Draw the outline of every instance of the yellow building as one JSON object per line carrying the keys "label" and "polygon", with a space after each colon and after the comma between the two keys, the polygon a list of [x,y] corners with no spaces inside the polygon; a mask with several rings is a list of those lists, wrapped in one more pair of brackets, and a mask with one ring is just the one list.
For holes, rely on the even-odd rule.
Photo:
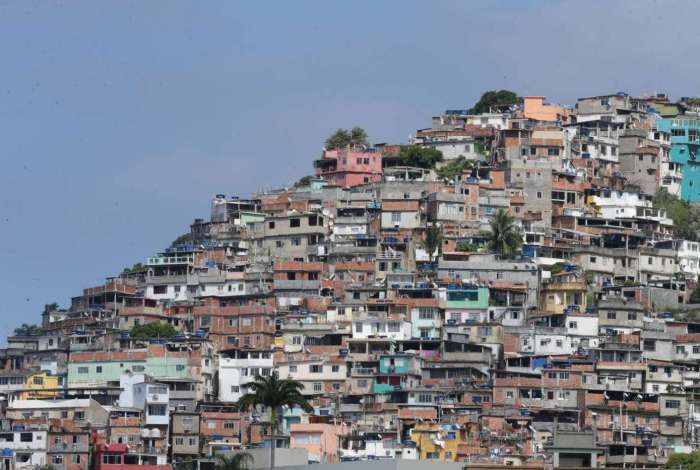
{"label": "yellow building", "polygon": [[577,305],[581,311],[585,310],[587,306],[586,298],[587,288],[583,273],[579,272],[562,272],[553,276],[541,286],[541,307],[543,311],[553,313],[561,314],[570,306]]}
{"label": "yellow building", "polygon": [[45,371],[37,371],[27,376],[26,381],[22,390],[19,394],[19,399],[25,400],[28,399],[50,399],[58,397],[59,388],[61,387],[60,377],[51,375]]}
{"label": "yellow building", "polygon": [[459,446],[468,444],[467,436],[468,434],[464,428],[454,424],[418,423],[411,431],[411,440],[415,443],[419,453],[419,459],[424,460],[457,461],[458,457]]}

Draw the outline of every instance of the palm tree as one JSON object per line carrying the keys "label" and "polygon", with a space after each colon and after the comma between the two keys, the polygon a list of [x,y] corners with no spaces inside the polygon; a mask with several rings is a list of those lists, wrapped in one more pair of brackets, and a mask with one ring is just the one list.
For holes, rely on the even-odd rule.
{"label": "palm tree", "polygon": [[254,382],[247,384],[247,388],[253,392],[245,395],[239,400],[238,405],[240,409],[247,410],[260,405],[270,410],[270,468],[275,468],[275,455],[276,433],[278,426],[278,417],[283,406],[293,407],[297,406],[308,412],[314,411],[312,407],[300,392],[305,387],[300,382],[289,379],[280,379],[274,371],[270,376],[264,377],[257,375]]}
{"label": "palm tree", "polygon": [[366,132],[363,128],[357,126],[350,129],[350,144],[353,146],[368,146],[368,136]]}
{"label": "palm tree", "polygon": [[240,452],[238,453],[218,456],[217,462],[215,466],[215,470],[249,470],[250,466],[253,462],[253,457],[247,453]]}
{"label": "palm tree", "polygon": [[494,216],[491,222],[491,230],[489,244],[490,249],[498,253],[503,257],[510,257],[522,244],[522,235],[520,229],[516,224],[512,216],[505,209],[499,209]]}
{"label": "palm tree", "polygon": [[433,224],[427,228],[425,238],[422,243],[424,248],[428,252],[429,262],[432,263],[435,252],[438,251],[438,253],[442,243],[442,236],[441,229],[437,226]]}

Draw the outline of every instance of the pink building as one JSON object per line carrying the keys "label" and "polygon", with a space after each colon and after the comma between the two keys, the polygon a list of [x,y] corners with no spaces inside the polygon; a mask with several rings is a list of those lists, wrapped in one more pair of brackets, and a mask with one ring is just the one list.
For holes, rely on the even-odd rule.
{"label": "pink building", "polygon": [[350,187],[372,182],[376,182],[381,180],[382,170],[382,156],[380,152],[374,151],[358,150],[347,148],[345,149],[325,150],[322,158],[314,161],[316,176],[321,177],[333,184],[342,187]]}
{"label": "pink building", "polygon": [[302,448],[307,450],[309,454],[309,460],[324,463],[334,463],[339,461],[338,456],[338,448],[340,437],[346,434],[346,426],[335,425],[324,423],[312,423],[304,424],[290,424],[290,434],[291,438],[290,443],[290,448]]}

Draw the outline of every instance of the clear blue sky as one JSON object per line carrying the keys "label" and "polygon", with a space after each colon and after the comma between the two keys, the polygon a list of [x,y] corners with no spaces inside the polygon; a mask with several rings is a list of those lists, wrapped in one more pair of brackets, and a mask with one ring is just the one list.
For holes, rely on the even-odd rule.
{"label": "clear blue sky", "polygon": [[302,2],[52,1],[0,1],[0,323],[2,337],[20,322],[38,322],[43,304],[55,301],[66,307],[71,296],[157,251],[186,230],[193,217],[207,217],[210,197],[217,192],[246,195],[257,189],[283,186],[308,173],[326,135],[337,127],[364,126],[374,141],[403,142],[416,128],[428,126],[432,115],[444,109],[470,106],[485,89],[510,88],[521,94],[544,94],[554,101],[571,104],[576,97],[624,90],[634,93],[668,92],[674,96],[699,94],[700,63],[697,59],[699,5],[694,2],[648,2],[635,0],[615,2],[331,1]]}

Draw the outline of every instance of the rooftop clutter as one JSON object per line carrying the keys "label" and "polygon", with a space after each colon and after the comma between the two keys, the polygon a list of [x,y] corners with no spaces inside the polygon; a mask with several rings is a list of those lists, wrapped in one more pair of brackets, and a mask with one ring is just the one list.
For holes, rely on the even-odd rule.
{"label": "rooftop clutter", "polygon": [[[451,110],[432,118],[431,127],[417,130],[408,143],[371,145],[363,129],[339,130],[313,164],[314,172],[292,187],[241,197],[216,194],[209,219],[197,219],[171,246],[74,297],[67,308],[47,304],[39,325],[22,324],[0,352],[0,393],[5,398],[0,438],[8,468],[47,467],[79,469],[143,466],[156,470],[207,459],[222,452],[246,450],[262,465],[273,434],[278,466],[389,458],[543,467],[551,465],[661,467],[673,453],[691,452],[699,445],[700,417],[694,407],[700,372],[700,251],[699,230],[700,171],[695,170],[700,118],[695,100],[672,102],[664,95],[636,98],[623,93],[583,98],[572,108],[545,103],[545,98],[495,92],[469,110]],[[243,407],[258,381],[292,379],[308,406]]]}

